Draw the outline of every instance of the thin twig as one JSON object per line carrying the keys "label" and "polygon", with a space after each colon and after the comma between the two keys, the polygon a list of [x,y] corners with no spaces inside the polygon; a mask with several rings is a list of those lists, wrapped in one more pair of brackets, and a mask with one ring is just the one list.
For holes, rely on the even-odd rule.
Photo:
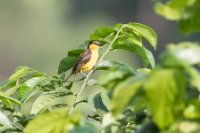
{"label": "thin twig", "polygon": [[[112,47],[112,46],[117,39],[119,35],[119,34],[121,31],[125,26],[124,24],[117,32],[114,39],[112,40],[109,46],[106,50],[102,55],[98,61],[97,64],[98,64],[103,61],[104,57],[105,57]],[[74,100],[73,105],[76,103],[77,103],[77,101],[79,97],[84,89],[89,78],[94,71],[96,69],[91,69],[93,70],[90,70],[83,82],[82,86],[81,87]],[[69,111],[69,113],[72,113],[75,107],[73,106],[72,107]]]}
{"label": "thin twig", "polygon": [[84,103],[88,102],[86,101],[88,100],[83,100],[79,101],[73,104],[75,105],[72,106],[76,107],[77,104],[85,102]]}

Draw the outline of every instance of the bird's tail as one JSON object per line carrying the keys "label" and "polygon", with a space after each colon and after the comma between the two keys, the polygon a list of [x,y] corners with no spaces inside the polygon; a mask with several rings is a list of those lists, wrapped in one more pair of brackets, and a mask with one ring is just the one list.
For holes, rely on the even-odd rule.
{"label": "bird's tail", "polygon": [[73,74],[75,76],[77,74],[72,72],[65,80],[65,83]]}

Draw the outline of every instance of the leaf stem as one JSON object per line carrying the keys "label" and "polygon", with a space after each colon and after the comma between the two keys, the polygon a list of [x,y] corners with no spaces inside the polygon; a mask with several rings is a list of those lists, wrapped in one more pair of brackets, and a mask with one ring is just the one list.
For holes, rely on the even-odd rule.
{"label": "leaf stem", "polygon": [[[74,105],[77,103],[78,99],[80,96],[85,87],[88,80],[90,76],[91,76],[95,69],[91,69],[93,70],[90,70],[83,82],[83,83],[80,89],[75,98],[73,103],[73,107],[69,110],[69,113],[72,113],[75,107]],[[109,46],[102,55],[98,61],[97,64],[103,61],[104,58],[108,53],[112,47],[112,46],[119,36],[119,34],[121,31],[126,25],[122,25],[122,26],[117,32],[114,38],[111,42]]]}

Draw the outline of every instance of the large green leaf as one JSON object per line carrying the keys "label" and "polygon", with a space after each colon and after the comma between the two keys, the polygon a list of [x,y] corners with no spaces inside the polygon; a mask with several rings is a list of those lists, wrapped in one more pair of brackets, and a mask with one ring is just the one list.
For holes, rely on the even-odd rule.
{"label": "large green leaf", "polygon": [[38,97],[34,102],[32,106],[31,111],[30,113],[32,114],[36,114],[42,112],[40,111],[45,111],[48,107],[58,104],[66,104],[66,102],[64,101],[62,101],[63,96],[72,95],[73,93],[69,91],[68,91],[65,89],[59,89],[59,90],[47,92],[45,92]]}
{"label": "large green leaf", "polygon": [[75,57],[67,57],[63,59],[62,59],[59,65],[58,70],[58,74],[60,74],[67,71],[68,70],[73,67],[75,63],[77,60],[77,58]]}
{"label": "large green leaf", "polygon": [[154,70],[144,85],[144,88],[146,96],[146,100],[149,105],[151,111],[153,115],[153,119],[157,125],[161,128],[163,128],[167,127],[173,123],[180,112],[183,109],[184,105],[183,101],[184,102],[186,83],[185,77],[182,70],[176,69],[157,69],[159,70]]}
{"label": "large green leaf", "polygon": [[147,66],[150,62],[152,68],[153,67],[155,66],[155,61],[152,53],[150,52],[152,51],[150,51],[144,47],[143,47],[136,45],[129,41],[123,40],[123,42],[122,43],[116,42],[113,46],[114,49],[121,49],[132,52],[136,54],[142,59],[144,66]]}
{"label": "large green leaf", "polygon": [[120,113],[126,109],[126,107],[128,107],[130,102],[131,102],[138,91],[141,87],[142,86],[142,82],[138,80],[138,79],[134,77],[131,77],[127,79],[123,82],[118,85],[114,90],[113,95],[111,101],[111,112],[116,115]]}
{"label": "large green leaf", "polygon": [[128,27],[129,27],[138,33],[148,41],[155,50],[157,46],[157,36],[155,31],[151,28],[145,25],[138,23],[130,23]]}
{"label": "large green leaf", "polygon": [[77,115],[68,115],[67,110],[65,109],[60,109],[55,111],[41,115],[29,122],[24,131],[24,133],[65,133],[71,131],[69,130],[73,130],[74,126],[79,125],[80,123],[80,115],[76,114]]}

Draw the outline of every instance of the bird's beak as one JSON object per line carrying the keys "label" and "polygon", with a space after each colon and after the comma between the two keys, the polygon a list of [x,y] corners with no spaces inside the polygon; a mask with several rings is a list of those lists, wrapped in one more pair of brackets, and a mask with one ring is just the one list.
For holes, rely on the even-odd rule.
{"label": "bird's beak", "polygon": [[98,46],[103,46],[103,44],[98,44]]}

